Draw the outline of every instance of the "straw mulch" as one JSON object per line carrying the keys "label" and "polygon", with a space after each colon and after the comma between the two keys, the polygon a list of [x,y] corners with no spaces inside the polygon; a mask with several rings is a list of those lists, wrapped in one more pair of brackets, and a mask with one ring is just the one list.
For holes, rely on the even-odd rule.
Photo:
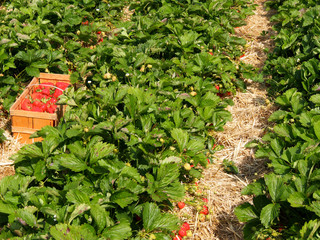
{"label": "straw mulch", "polygon": [[[204,187],[208,200],[208,207],[214,211],[209,221],[199,223],[197,214],[193,214],[191,219],[185,218],[186,221],[196,223],[192,225],[193,239],[201,239],[205,240],[212,239],[226,240],[235,239],[243,239],[242,229],[243,224],[239,223],[233,212],[235,207],[246,201],[251,201],[250,196],[241,196],[241,190],[253,180],[262,176],[268,171],[266,167],[266,159],[255,159],[253,150],[245,148],[245,144],[255,139],[260,139],[263,135],[270,124],[267,119],[276,110],[275,106],[271,105],[267,99],[267,92],[264,84],[254,83],[250,80],[247,80],[247,92],[238,92],[233,99],[235,104],[227,109],[233,114],[233,120],[226,125],[223,132],[218,132],[214,134],[218,144],[224,146],[224,149],[215,153],[215,163],[210,165],[210,167],[204,171],[204,177],[199,184]],[[272,26],[269,20],[274,12],[265,10],[264,6],[265,0],[255,0],[254,3],[258,5],[255,11],[255,15],[248,17],[247,21],[247,25],[236,29],[236,35],[245,38],[248,42],[245,51],[245,56],[240,60],[246,63],[253,65],[261,70],[267,57],[267,53],[273,50],[273,42],[269,37],[275,34],[271,28]],[[232,160],[239,169],[239,174],[228,174],[223,169],[222,163],[224,159]],[[191,211],[187,209],[186,212]]]}
{"label": "straw mulch", "polygon": [[0,181],[4,176],[13,175],[15,172],[13,166],[11,166],[12,162],[9,158],[21,148],[22,144],[19,143],[17,139],[13,138],[10,133],[10,123],[8,119],[4,117],[4,115],[0,110],[0,128],[4,129],[5,133],[4,134],[7,139],[4,143],[0,144]]}

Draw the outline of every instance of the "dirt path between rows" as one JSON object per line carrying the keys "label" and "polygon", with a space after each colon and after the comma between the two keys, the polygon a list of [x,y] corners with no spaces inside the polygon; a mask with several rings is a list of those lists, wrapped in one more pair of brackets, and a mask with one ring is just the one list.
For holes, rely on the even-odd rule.
{"label": "dirt path between rows", "polygon": [[[212,239],[228,240],[235,239],[243,239],[242,229],[243,225],[239,223],[234,213],[234,208],[245,201],[250,200],[249,197],[240,195],[241,190],[254,179],[258,178],[266,172],[265,160],[258,160],[254,158],[254,154],[252,149],[246,149],[244,145],[252,140],[261,138],[269,124],[267,120],[271,113],[275,111],[275,107],[269,104],[267,100],[267,92],[264,84],[254,83],[248,79],[247,91],[243,93],[239,91],[234,98],[234,106],[231,106],[227,109],[233,114],[233,121],[228,123],[225,127],[223,132],[216,133],[216,138],[219,144],[223,145],[224,149],[215,154],[215,163],[210,166],[204,173],[204,177],[201,182],[207,189],[209,203],[208,204],[213,211],[210,221],[202,223],[197,223],[197,227],[195,230],[195,239],[201,239],[205,240]],[[245,56],[241,58],[241,61],[253,65],[261,70],[267,57],[267,52],[273,50],[273,42],[270,37],[275,34],[271,28],[270,18],[275,12],[271,11],[267,11],[264,7],[266,0],[255,0],[254,2],[257,6],[255,14],[247,19],[247,25],[236,29],[236,35],[246,39],[248,43],[245,52]],[[222,165],[224,159],[233,160],[239,169],[239,175],[229,174],[224,172]]]}

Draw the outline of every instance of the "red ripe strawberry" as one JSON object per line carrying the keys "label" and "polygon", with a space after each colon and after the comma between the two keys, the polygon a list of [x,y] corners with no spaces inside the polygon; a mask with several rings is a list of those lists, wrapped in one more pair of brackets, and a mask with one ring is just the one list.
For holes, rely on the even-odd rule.
{"label": "red ripe strawberry", "polygon": [[244,54],[239,57],[242,58],[246,55]]}
{"label": "red ripe strawberry", "polygon": [[48,96],[50,95],[50,90],[46,88],[44,89],[43,89],[41,93]]}
{"label": "red ripe strawberry", "polygon": [[185,207],[185,203],[183,202],[178,202],[178,206],[181,210],[182,209]]}
{"label": "red ripe strawberry", "polygon": [[210,159],[208,157],[207,160],[208,164],[210,164]]}
{"label": "red ripe strawberry", "polygon": [[40,85],[38,87],[37,85],[34,89],[35,92],[41,92],[44,87]]}
{"label": "red ripe strawberry", "polygon": [[186,231],[190,230],[190,227],[188,223],[186,222],[184,222],[181,228],[182,229],[186,230]]}
{"label": "red ripe strawberry", "polygon": [[44,89],[50,89],[48,90],[52,89],[53,86],[54,88],[54,83],[50,82],[44,82],[43,84],[42,82],[40,86],[43,86]]}
{"label": "red ripe strawberry", "polygon": [[206,205],[204,205],[202,211],[201,209],[200,214],[208,215],[207,214],[209,213],[208,209]]}
{"label": "red ripe strawberry", "polygon": [[41,107],[42,106],[42,102],[38,100],[36,100],[31,104],[35,107]]}
{"label": "red ripe strawberry", "polygon": [[53,95],[53,97],[57,99],[62,93],[62,91],[58,89],[56,89]]}
{"label": "red ripe strawberry", "polygon": [[50,104],[48,103],[46,103],[44,104],[45,108],[44,112],[47,112],[48,114],[48,109],[50,106]]}
{"label": "red ripe strawberry", "polygon": [[45,86],[46,84],[45,89],[48,89],[45,91],[48,92],[47,90],[49,90],[49,92],[48,96],[49,95],[53,94],[56,88],[55,89],[55,84],[50,82],[43,83]]}
{"label": "red ripe strawberry", "polygon": [[36,92],[34,92],[31,96],[32,100],[41,100],[43,98],[43,94]]}
{"label": "red ripe strawberry", "polygon": [[30,101],[30,99],[24,99],[21,105],[21,109],[23,110],[30,111],[32,109],[32,105]]}
{"label": "red ripe strawberry", "polygon": [[40,108],[42,112],[46,112],[47,110],[47,104],[45,104],[43,103],[40,107]]}
{"label": "red ripe strawberry", "polygon": [[208,199],[207,198],[203,198],[203,201],[207,203],[208,203]]}
{"label": "red ripe strawberry", "polygon": [[217,85],[215,87],[219,92],[220,87]]}
{"label": "red ripe strawberry", "polygon": [[231,92],[229,92],[225,93],[229,96],[231,96]]}
{"label": "red ripe strawberry", "polygon": [[97,34],[101,34],[101,31],[97,31]]}
{"label": "red ripe strawberry", "polygon": [[179,232],[178,232],[180,237],[183,237],[187,235],[186,232],[186,230],[182,229],[180,229]]}
{"label": "red ripe strawberry", "polygon": [[54,104],[52,105],[47,108],[47,112],[50,113],[54,113],[57,107],[58,106]]}
{"label": "red ripe strawberry", "polygon": [[209,54],[213,56],[213,52],[209,52]]}
{"label": "red ripe strawberry", "polygon": [[38,112],[42,112],[41,108],[36,106],[33,106],[32,109],[32,111]]}
{"label": "red ripe strawberry", "polygon": [[57,101],[57,99],[53,97],[46,103],[48,104],[52,105],[50,104],[55,104]]}
{"label": "red ripe strawberry", "polygon": [[99,42],[103,42],[103,38],[101,38],[97,41]]}
{"label": "red ripe strawberry", "polygon": [[174,240],[182,240],[177,236],[172,239]]}
{"label": "red ripe strawberry", "polygon": [[89,24],[88,20],[84,22],[82,22],[82,25],[88,25]]}
{"label": "red ripe strawberry", "polygon": [[61,82],[57,82],[56,85],[56,87],[61,88],[59,89],[65,90],[69,85],[69,83]]}
{"label": "red ripe strawberry", "polygon": [[44,95],[42,99],[40,100],[45,103],[49,101],[52,97],[51,95]]}

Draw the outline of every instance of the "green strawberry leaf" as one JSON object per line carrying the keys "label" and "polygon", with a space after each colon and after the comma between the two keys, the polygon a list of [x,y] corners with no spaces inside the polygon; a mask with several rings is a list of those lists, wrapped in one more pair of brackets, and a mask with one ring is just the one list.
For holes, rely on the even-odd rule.
{"label": "green strawberry leaf", "polygon": [[122,208],[126,207],[127,206],[133,202],[138,200],[138,196],[135,194],[127,190],[121,190],[119,191],[114,193],[111,197],[111,201],[116,203]]}
{"label": "green strawberry leaf", "polygon": [[253,219],[257,219],[258,217],[254,208],[251,204],[246,202],[247,203],[242,204],[235,208],[234,212],[237,217],[238,218],[240,222],[247,222]]}
{"label": "green strawberry leaf", "polygon": [[119,224],[109,227],[105,228],[105,229],[102,234],[103,237],[107,239],[114,240],[120,240],[129,239],[129,238],[132,234],[132,230],[129,223],[125,222],[120,222]]}
{"label": "green strawberry leaf", "polygon": [[271,203],[266,206],[261,210],[260,217],[261,223],[266,227],[264,228],[268,228],[279,215],[281,206],[279,203]]}

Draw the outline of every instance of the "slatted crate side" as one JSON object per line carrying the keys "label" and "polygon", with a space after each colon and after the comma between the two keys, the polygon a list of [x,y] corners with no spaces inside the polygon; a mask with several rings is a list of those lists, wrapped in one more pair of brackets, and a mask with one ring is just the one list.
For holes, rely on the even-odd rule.
{"label": "slatted crate side", "polygon": [[[51,119],[47,119],[42,116],[41,115],[41,113],[38,113],[40,116],[34,117],[36,116],[16,116],[12,115],[11,118],[12,124],[11,129],[14,137],[18,137],[20,142],[25,143],[31,143],[35,141],[40,141],[43,139],[41,138],[29,139],[30,135],[34,133],[35,131],[39,130],[43,127],[48,125],[51,126],[56,126],[58,123],[58,119],[56,114],[49,114],[54,116],[56,118],[55,120]],[[17,110],[20,111],[24,111],[22,110]]]}
{"label": "slatted crate side", "polygon": [[70,76],[68,75],[58,74],[54,74],[40,73],[40,75],[39,77],[40,83],[48,82],[52,82],[54,83],[59,82],[63,82],[70,83]]}
{"label": "slatted crate side", "polygon": [[14,132],[13,135],[14,138],[19,139],[19,142],[22,143],[30,144],[34,142],[42,141],[44,139],[40,138],[34,138],[30,139],[31,133],[19,132]]}

